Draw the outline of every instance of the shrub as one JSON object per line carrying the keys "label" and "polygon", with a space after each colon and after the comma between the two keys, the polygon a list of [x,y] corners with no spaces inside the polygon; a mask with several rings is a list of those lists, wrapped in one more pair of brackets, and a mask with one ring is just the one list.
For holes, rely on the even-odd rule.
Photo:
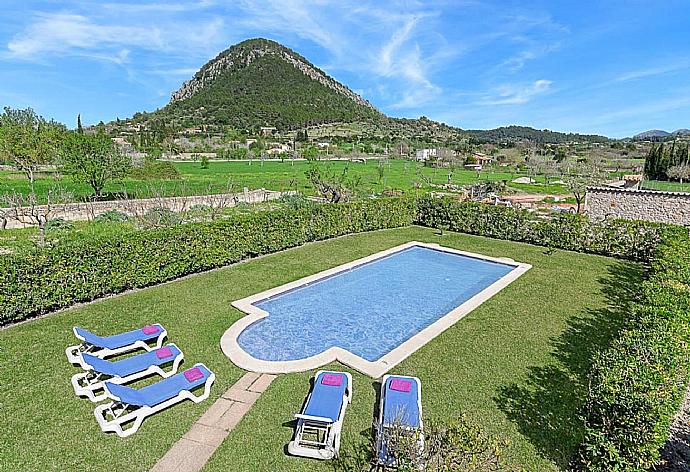
{"label": "shrub", "polygon": [[352,233],[411,225],[415,212],[412,200],[382,199],[337,205],[321,205],[306,209],[269,211],[238,215],[212,222],[177,225],[149,230],[102,235],[65,243],[51,249],[29,249],[20,255],[12,254],[0,258],[0,325],[17,321],[76,303],[138,287],[143,287],[233,263],[244,259],[285,249],[306,243]]}
{"label": "shrub", "polygon": [[653,260],[649,278],[642,285],[640,298],[633,309],[627,326],[609,348],[595,356],[590,377],[590,386],[584,414],[585,424],[585,437],[580,450],[579,468],[587,471],[632,470],[646,470],[658,463],[660,450],[668,439],[670,424],[683,399],[688,380],[690,360],[690,240],[686,234],[674,234],[660,244]]}
{"label": "shrub", "polygon": [[140,218],[139,223],[143,228],[155,228],[175,225],[181,223],[182,221],[181,215],[169,209],[162,207],[157,207],[149,210]]}
{"label": "shrub", "polygon": [[146,159],[144,163],[141,167],[134,167],[131,169],[129,174],[131,178],[142,180],[171,180],[178,179],[180,176],[179,172],[172,162],[166,161],[161,161],[150,159]]}
{"label": "shrub", "polygon": [[115,210],[109,210],[95,217],[93,221],[100,223],[119,223],[127,221],[130,217],[126,214]]}
{"label": "shrub", "polygon": [[74,223],[63,218],[55,218],[46,222],[45,227],[46,232],[62,230],[68,230],[73,228]]}

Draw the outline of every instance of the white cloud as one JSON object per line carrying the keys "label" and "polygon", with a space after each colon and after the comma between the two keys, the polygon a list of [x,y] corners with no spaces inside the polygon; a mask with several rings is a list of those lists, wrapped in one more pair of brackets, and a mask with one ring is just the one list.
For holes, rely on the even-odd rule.
{"label": "white cloud", "polygon": [[201,23],[189,24],[185,26],[168,24],[164,27],[160,26],[129,24],[109,18],[101,22],[82,14],[66,13],[38,14],[23,31],[12,38],[7,45],[6,57],[28,60],[41,60],[47,57],[73,54],[120,63],[127,61],[132,48],[156,51],[173,52],[180,52],[207,48],[210,41],[218,35],[223,25],[222,19],[217,18]]}
{"label": "white cloud", "polygon": [[485,105],[517,105],[527,103],[537,96],[548,92],[552,86],[552,81],[541,79],[526,85],[505,85],[497,87],[493,96],[481,101],[480,104]]}
{"label": "white cloud", "polygon": [[622,74],[615,78],[613,82],[625,82],[650,77],[668,74],[674,72],[676,72],[690,68],[690,59],[684,58],[676,62],[669,64],[630,71]]}

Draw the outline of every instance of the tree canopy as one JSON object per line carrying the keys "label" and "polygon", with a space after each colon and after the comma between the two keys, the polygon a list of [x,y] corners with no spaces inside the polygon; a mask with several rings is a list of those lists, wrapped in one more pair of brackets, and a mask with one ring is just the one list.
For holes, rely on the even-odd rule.
{"label": "tree canopy", "polygon": [[127,175],[131,163],[129,158],[121,153],[108,136],[101,132],[94,134],[85,134],[74,132],[67,135],[60,149],[60,163],[63,170],[77,180],[90,184],[96,196],[101,196],[107,182],[119,179]]}

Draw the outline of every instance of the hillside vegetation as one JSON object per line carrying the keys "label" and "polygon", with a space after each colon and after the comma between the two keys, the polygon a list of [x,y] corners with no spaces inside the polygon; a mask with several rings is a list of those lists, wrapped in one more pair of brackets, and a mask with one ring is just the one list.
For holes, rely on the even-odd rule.
{"label": "hillside vegetation", "polygon": [[228,126],[240,129],[254,129],[265,126],[287,129],[329,122],[350,122],[363,119],[376,120],[384,117],[374,107],[346,87],[329,77],[298,54],[272,41],[259,39],[245,41],[228,49],[208,63],[177,91],[168,106],[149,114],[135,115],[135,121],[163,120],[169,125],[187,127],[205,125]]}

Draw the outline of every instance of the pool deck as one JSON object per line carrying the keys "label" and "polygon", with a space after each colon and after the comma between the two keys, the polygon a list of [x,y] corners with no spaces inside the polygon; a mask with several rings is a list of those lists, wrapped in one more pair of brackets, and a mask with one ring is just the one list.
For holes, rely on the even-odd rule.
{"label": "pool deck", "polygon": [[[292,282],[233,302],[232,306],[248,314],[232,325],[221,337],[221,348],[226,356],[235,364],[245,370],[270,374],[277,374],[312,370],[333,362],[338,361],[372,378],[379,378],[402,361],[518,278],[533,266],[507,258],[496,258],[449,248],[438,245],[412,241]],[[513,270],[419,332],[411,337],[376,361],[369,361],[340,347],[332,347],[316,355],[297,360],[283,361],[267,361],[254,358],[239,345],[238,338],[242,332],[252,324],[269,315],[266,311],[254,306],[254,303],[265,299],[356,267],[411,247],[422,247],[479,259],[514,266]]]}
{"label": "pool deck", "polygon": [[211,456],[229,434],[251,408],[254,403],[273,381],[276,376],[252,372],[248,372],[232,386],[198,419],[187,433],[171,447],[165,455],[156,463],[150,472],[196,472],[201,470]]}

